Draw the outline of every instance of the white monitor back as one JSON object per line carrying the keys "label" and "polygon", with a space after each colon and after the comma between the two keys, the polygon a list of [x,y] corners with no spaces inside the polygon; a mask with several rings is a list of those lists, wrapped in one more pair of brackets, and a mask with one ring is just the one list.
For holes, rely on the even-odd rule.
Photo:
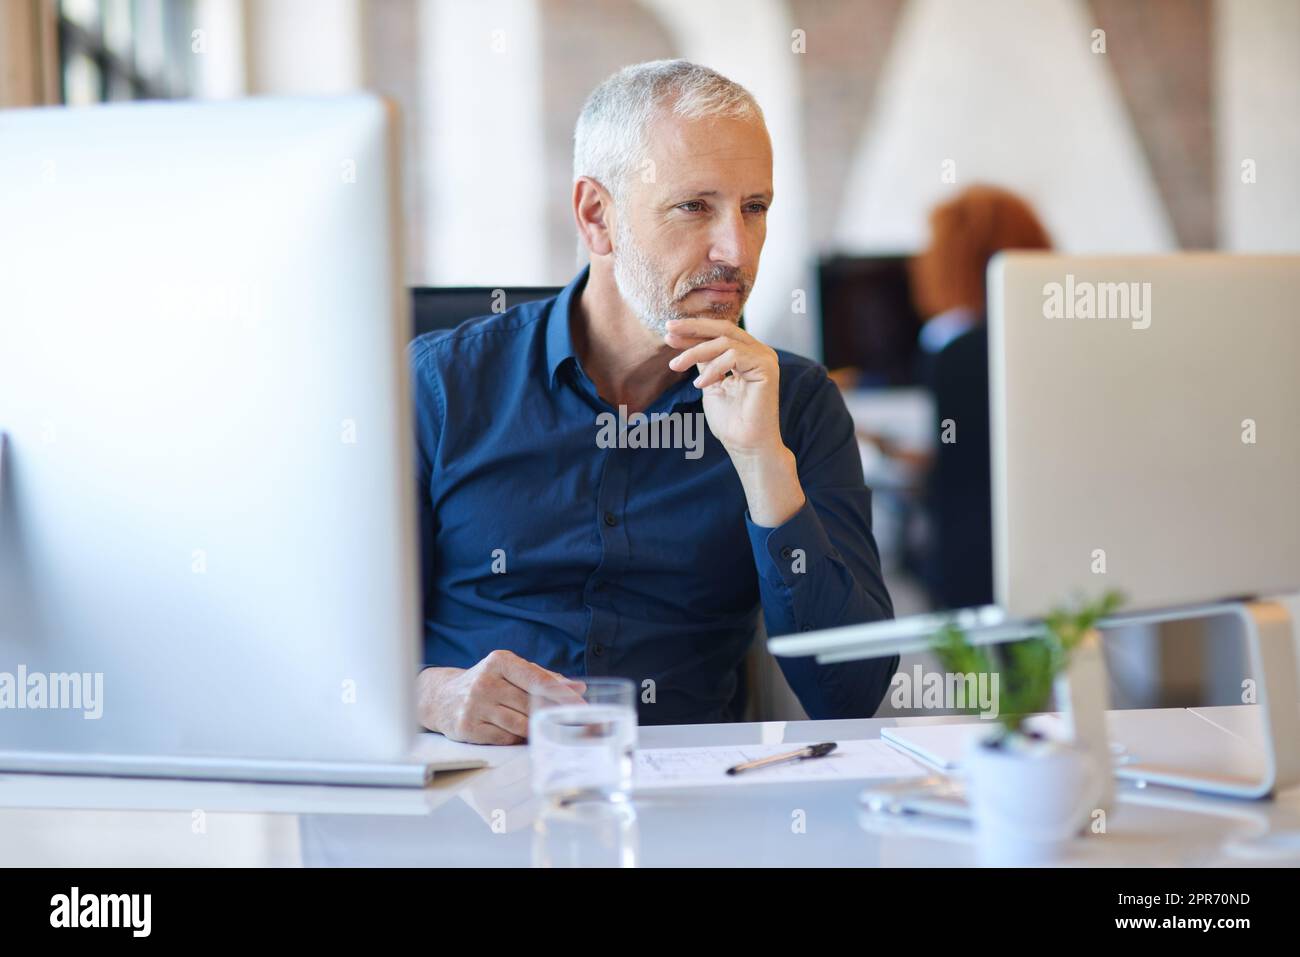
{"label": "white monitor back", "polygon": [[319,759],[388,759],[405,753],[416,729],[412,702],[418,643],[417,576],[404,352],[410,323],[400,274],[398,188],[391,109],[376,96],[207,103],[167,103],[0,112],[0,430],[8,433],[0,527],[0,672],[102,674],[102,714],[36,709],[0,711],[0,750]]}
{"label": "white monitor back", "polygon": [[1300,590],[1300,257],[1203,254],[1117,257],[1016,253],[994,257],[988,276],[995,578],[996,601],[1012,616],[1036,616],[1075,596],[1094,597],[1113,587],[1126,595],[1125,611],[1165,608],[1234,597]]}

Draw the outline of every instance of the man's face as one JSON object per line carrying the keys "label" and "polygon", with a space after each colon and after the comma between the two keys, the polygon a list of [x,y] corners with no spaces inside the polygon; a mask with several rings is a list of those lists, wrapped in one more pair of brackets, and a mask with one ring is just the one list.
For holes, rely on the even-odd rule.
{"label": "man's face", "polygon": [[652,332],[663,335],[668,319],[705,316],[738,321],[755,279],[766,231],[766,214],[772,200],[772,152],[766,129],[759,121],[716,118],[688,121],[668,114],[660,117],[651,127],[647,156],[654,164],[632,171],[615,214],[614,277],[622,298]]}

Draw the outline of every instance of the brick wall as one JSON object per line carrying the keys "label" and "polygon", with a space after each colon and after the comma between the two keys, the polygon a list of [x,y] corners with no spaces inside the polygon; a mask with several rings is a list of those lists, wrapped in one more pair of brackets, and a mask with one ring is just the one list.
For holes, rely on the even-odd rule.
{"label": "brick wall", "polygon": [[1212,104],[1211,35],[1211,0],[1090,0],[1089,5],[1098,27],[1106,31],[1107,60],[1123,94],[1124,100],[1163,200],[1172,220],[1181,248],[1214,249],[1217,235]]}

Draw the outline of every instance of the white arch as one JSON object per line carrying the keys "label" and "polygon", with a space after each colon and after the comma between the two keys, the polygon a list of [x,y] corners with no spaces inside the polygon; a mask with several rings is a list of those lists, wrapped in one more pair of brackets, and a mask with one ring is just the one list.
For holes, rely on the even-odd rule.
{"label": "white arch", "polygon": [[353,91],[363,86],[362,12],[360,0],[283,0],[279,2],[236,5],[204,2],[197,10],[210,45],[224,55],[247,14],[247,67],[251,91],[281,94],[329,94]]}
{"label": "white arch", "polygon": [[425,284],[533,285],[545,281],[546,212],[540,14],[536,0],[478,0],[471,2],[423,3],[419,8],[421,63],[420,150],[425,178],[423,220],[429,229],[426,259],[417,280]]}
{"label": "white arch", "polygon": [[[849,174],[836,236],[839,245],[858,252],[912,250],[924,241],[927,210],[949,192],[975,180],[996,182],[1022,193],[1037,207],[1062,251],[1157,252],[1176,247],[1172,226],[1104,55],[1089,51],[1094,24],[1077,0],[980,0],[915,0],[906,6],[882,75],[876,110],[864,134]],[[941,183],[941,163],[955,160],[956,186]]]}

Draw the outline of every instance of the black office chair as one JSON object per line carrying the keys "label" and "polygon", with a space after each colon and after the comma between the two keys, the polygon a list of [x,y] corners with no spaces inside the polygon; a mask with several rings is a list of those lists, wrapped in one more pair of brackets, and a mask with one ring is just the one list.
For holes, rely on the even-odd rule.
{"label": "black office chair", "polygon": [[[552,297],[562,291],[562,287],[410,287],[413,322],[413,337],[432,331],[449,330],[468,319],[503,311],[518,304]],[[743,315],[739,324],[742,330],[745,326]]]}
{"label": "black office chair", "polygon": [[413,337],[439,330],[450,330],[468,319],[503,311],[518,304],[552,297],[562,290],[558,287],[411,287]]}

